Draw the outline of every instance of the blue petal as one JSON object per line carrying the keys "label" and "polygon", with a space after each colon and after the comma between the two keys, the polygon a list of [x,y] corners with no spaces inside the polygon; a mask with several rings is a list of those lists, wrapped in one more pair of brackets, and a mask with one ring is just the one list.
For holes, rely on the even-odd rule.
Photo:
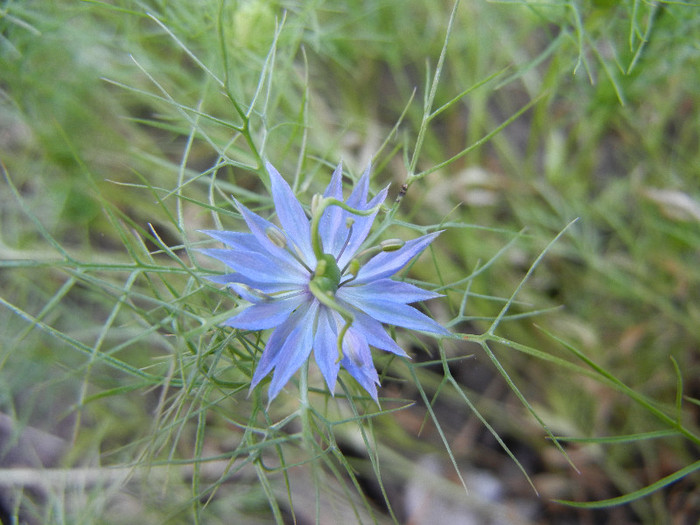
{"label": "blue petal", "polygon": [[[309,272],[298,264],[295,266],[279,259],[269,254],[265,257],[255,252],[238,251],[219,249],[205,249],[200,252],[206,255],[218,259],[237,272],[241,273],[253,283],[289,283],[298,286],[309,282]],[[251,284],[251,286],[258,287],[257,284]]]}
{"label": "blue petal", "polygon": [[257,240],[253,234],[240,232],[217,230],[199,230],[202,232],[236,250],[236,251],[241,250],[265,253],[266,251]]}
{"label": "blue petal", "polygon": [[[304,268],[286,249],[277,245],[271,241],[266,232],[271,228],[279,231],[279,228],[269,221],[266,220],[250,210],[238,201],[234,200],[235,203],[252,233],[256,239],[266,252],[286,261],[291,265],[300,268]],[[282,232],[288,240],[289,242],[289,236]],[[314,267],[316,265],[310,265],[306,264],[310,267]]]}
{"label": "blue petal", "polygon": [[[366,216],[361,216],[352,214],[344,210],[346,217],[352,217],[354,221],[352,233],[347,247],[338,261],[339,268],[342,268],[354,257],[355,253],[360,247],[367,237],[369,233],[376,216],[376,212]],[[369,203],[357,206],[358,209],[367,210],[384,202],[388,191],[388,187],[379,192]]]}
{"label": "blue petal", "polygon": [[382,350],[390,352],[403,357],[409,357],[403,349],[387,334],[382,325],[378,321],[367,315],[355,310],[353,324],[365,337],[369,345]]}
{"label": "blue petal", "polygon": [[299,308],[283,323],[274,330],[270,336],[256,369],[251,382],[251,390],[274,368],[281,357],[284,344],[295,327],[297,327],[307,310],[304,308]]}
{"label": "blue petal", "polygon": [[435,232],[410,241],[406,242],[404,246],[398,250],[391,252],[382,252],[376,255],[360,268],[357,277],[353,282],[353,286],[388,277],[394,274],[404,266],[414,257],[424,250],[441,232]]}
{"label": "blue petal", "polygon": [[377,398],[377,391],[376,387],[379,383],[379,378],[373,363],[371,353],[368,345],[363,335],[352,328],[351,327],[345,335],[343,343],[343,350],[344,356],[340,363],[370,395],[376,402]]}
{"label": "blue petal", "polygon": [[212,275],[208,276],[204,276],[205,279],[214,283],[227,285],[233,282],[240,282],[238,279],[243,275],[235,273],[237,274]]}
{"label": "blue petal", "polygon": [[371,170],[371,163],[365,170],[357,183],[356,183],[352,193],[346,201],[349,206],[355,208],[361,208],[366,205],[369,187],[369,181]]}
{"label": "blue petal", "polygon": [[431,318],[410,306],[389,300],[376,300],[356,302],[352,305],[380,322],[416,330],[447,336],[451,333]]}
{"label": "blue petal", "polygon": [[239,283],[258,290],[263,293],[268,294],[272,294],[280,292],[302,289],[303,284],[284,282],[265,283],[258,280],[251,279],[240,273],[231,273],[233,274],[205,276],[206,279],[217,284],[222,284],[230,286],[235,283]]}
{"label": "blue petal", "polygon": [[335,169],[330,182],[324,193],[324,197],[331,197],[341,201],[343,197],[342,192],[342,160]]}
{"label": "blue petal", "polygon": [[280,350],[273,377],[268,390],[268,397],[269,401],[273,400],[292,376],[302,365],[307,360],[312,348],[313,342],[313,328],[315,324],[314,320],[317,314],[319,305],[318,301],[314,301],[294,328],[289,335]]}
{"label": "blue petal", "polygon": [[[319,232],[322,242],[324,251],[333,255],[338,259],[338,265],[342,268],[349,262],[366,238],[376,217],[376,213],[366,216],[356,215],[337,206],[330,206],[325,211],[320,222]],[[370,201],[366,202],[369,186],[369,178],[371,167],[368,167],[356,185],[351,195],[345,202],[350,206],[359,210],[366,211],[382,203],[386,198],[388,187],[383,190]],[[342,190],[340,186],[342,177],[342,168],[339,164],[324,195],[333,197],[342,200]],[[353,223],[352,229],[348,230],[346,225],[349,218]],[[342,249],[342,256],[338,257]]]}
{"label": "blue petal", "polygon": [[[323,249],[325,253],[330,253],[335,256],[340,250],[347,235],[347,229],[345,225],[344,212],[339,206],[328,206],[324,212],[319,222],[319,234],[322,241]],[[324,193],[324,197],[331,197],[342,201],[342,163],[337,166],[333,174],[331,181],[326,189]]]}
{"label": "blue petal", "polygon": [[329,309],[325,308],[320,308],[318,318],[318,322],[314,339],[314,353],[316,362],[327,384],[329,390],[333,395],[340,365],[337,361],[338,357],[337,337],[337,333],[335,329],[335,322],[331,321]]}
{"label": "blue petal", "polygon": [[255,289],[251,289],[250,287],[241,285],[238,283],[229,283],[229,286],[242,298],[250,303],[257,304],[265,301],[264,295],[255,293]]}
{"label": "blue petal", "polygon": [[[333,249],[332,254],[337,257],[345,243],[347,238],[348,240],[347,246],[341,259],[338,259],[338,263],[341,268],[350,260],[359,246],[367,236],[368,230],[365,226],[368,222],[371,227],[375,214],[368,216],[357,215],[345,210],[340,209],[340,222],[344,225],[335,232],[336,236],[333,240]],[[356,183],[351,194],[345,202],[348,206],[363,211],[367,209],[367,198],[369,187],[369,179],[371,166],[368,166],[363,174]],[[353,224],[349,240],[347,230],[344,226],[349,218],[352,220]]]}
{"label": "blue petal", "polygon": [[275,168],[267,161],[266,168],[270,176],[272,195],[279,221],[289,240],[299,248],[306,265],[313,266],[315,259],[311,245],[310,222],[303,209],[290,187]]}
{"label": "blue petal", "polygon": [[347,331],[342,342],[344,359],[348,359],[359,366],[365,366],[368,364],[372,364],[372,358],[369,346],[363,334],[352,325]]}
{"label": "blue petal", "polygon": [[[232,248],[231,250],[225,250],[215,249],[211,253],[204,249],[199,251],[207,255],[215,257],[225,262],[224,257],[228,260],[233,258],[235,261],[235,254],[243,252],[250,254],[256,254],[259,261],[268,261],[272,257],[281,270],[295,274],[299,272],[301,267],[298,262],[292,259],[290,262],[290,254],[283,252],[271,253],[266,247],[261,245],[256,236],[251,233],[246,233],[229,231],[209,230],[199,230],[202,232],[223,243]],[[225,255],[228,251],[231,257]],[[308,270],[304,269],[307,274]],[[258,262],[257,266],[261,266]]]}
{"label": "blue petal", "polygon": [[408,283],[396,281],[386,278],[359,285],[350,284],[339,289],[337,293],[338,297],[352,304],[362,300],[385,299],[390,298],[390,300],[406,304],[440,297],[440,294],[425,290]]}
{"label": "blue petal", "polygon": [[276,327],[285,321],[293,311],[309,300],[307,294],[301,294],[283,299],[278,299],[268,302],[261,302],[250,306],[235,316],[227,320],[224,325],[240,329],[253,330],[261,330]]}

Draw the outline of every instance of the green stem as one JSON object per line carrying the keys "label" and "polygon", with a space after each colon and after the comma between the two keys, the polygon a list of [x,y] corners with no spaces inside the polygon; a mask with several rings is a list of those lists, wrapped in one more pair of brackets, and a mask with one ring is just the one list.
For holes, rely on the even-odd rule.
{"label": "green stem", "polygon": [[309,407],[308,394],[308,359],[301,368],[300,381],[300,395],[301,407],[304,412],[303,416],[307,412]]}

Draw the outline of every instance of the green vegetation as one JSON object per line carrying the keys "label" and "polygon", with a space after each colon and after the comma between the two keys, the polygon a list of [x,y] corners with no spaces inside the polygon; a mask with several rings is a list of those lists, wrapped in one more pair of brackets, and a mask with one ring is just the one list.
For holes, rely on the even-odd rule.
{"label": "green vegetation", "polygon": [[[573,0],[450,3],[432,0],[326,1],[6,0],[0,4],[0,427],[0,523],[190,523],[435,522],[435,512],[454,508],[516,523],[691,523],[700,504],[700,264],[700,5],[692,2]],[[425,306],[457,336],[437,342],[399,329],[392,333],[413,360],[375,356],[382,379],[379,408],[343,372],[336,396],[330,397],[316,368],[300,373],[267,409],[266,380],[248,396],[249,382],[267,336],[219,326],[239,304],[237,296],[203,279],[222,270],[196,250],[213,244],[198,229],[244,230],[232,196],[266,217],[273,210],[262,159],[271,160],[306,203],[326,184],[340,159],[351,180],[373,161],[372,193],[391,183],[390,197],[378,218],[373,240],[446,230],[402,277],[446,295]],[[488,499],[481,490],[484,471],[500,484],[500,496]]]}

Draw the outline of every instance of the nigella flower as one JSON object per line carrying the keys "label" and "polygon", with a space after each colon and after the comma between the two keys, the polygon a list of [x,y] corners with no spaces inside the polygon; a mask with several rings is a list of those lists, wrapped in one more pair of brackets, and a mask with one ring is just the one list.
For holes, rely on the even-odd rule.
{"label": "nigella flower", "polygon": [[342,365],[376,401],[379,380],[370,351],[372,347],[402,356],[407,355],[386,332],[381,323],[442,335],[450,335],[446,328],[408,304],[438,297],[438,294],[390,278],[430,244],[440,232],[405,242],[396,240],[384,241],[377,246],[359,251],[368,235],[379,207],[386,197],[386,188],[368,202],[369,168],[364,173],[351,195],[344,202],[342,192],[342,168],[338,166],[323,196],[315,196],[309,218],[287,183],[271,164],[266,164],[280,228],[236,201],[238,208],[251,232],[209,231],[205,233],[227,245],[230,249],[207,249],[202,252],[223,262],[235,272],[211,278],[214,282],[227,285],[252,304],[223,324],[242,330],[273,329],[253,376],[251,389],[274,369],[268,393],[271,401],[312,353],[331,393]]}

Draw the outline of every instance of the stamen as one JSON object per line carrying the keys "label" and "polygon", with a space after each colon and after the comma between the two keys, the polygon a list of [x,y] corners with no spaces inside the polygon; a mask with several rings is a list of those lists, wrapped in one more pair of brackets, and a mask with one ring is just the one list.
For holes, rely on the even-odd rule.
{"label": "stamen", "polygon": [[384,241],[380,242],[379,246],[382,251],[387,252],[391,252],[396,251],[400,249],[405,245],[405,241],[398,239],[389,239]]}
{"label": "stamen", "polygon": [[260,302],[267,303],[274,299],[272,296],[257,289],[242,283],[233,283],[236,287],[231,286],[240,296],[245,298],[246,300],[250,300],[241,293],[241,290],[243,290],[248,294],[253,297],[257,298]]}
{"label": "stamen", "polygon": [[339,283],[339,288],[351,282],[356,279],[358,273],[360,268],[360,262],[357,258],[353,258],[346,266],[343,270],[343,274],[352,275],[347,279]]}
{"label": "stamen", "polygon": [[312,198],[311,205],[311,215],[313,218],[316,214],[322,198],[322,194],[314,194]]}
{"label": "stamen", "polygon": [[269,226],[271,227],[266,228],[265,233],[269,240],[275,245],[281,248],[287,248],[287,241],[286,236],[275,227]]}
{"label": "stamen", "polygon": [[266,293],[241,283],[234,283],[239,287],[246,291],[253,296],[257,297],[262,302],[269,302],[273,300],[283,300],[292,298],[306,293],[302,290],[298,290],[282,291],[270,293]]}
{"label": "stamen", "polygon": [[360,262],[357,258],[353,258],[350,262],[347,267],[347,273],[352,275],[355,276],[358,274],[360,267]]}
{"label": "stamen", "polygon": [[405,245],[405,242],[399,239],[391,239],[383,241],[378,245],[373,246],[364,250],[355,256],[358,259],[369,258],[382,252],[390,252],[395,251],[401,248]]}
{"label": "stamen", "polygon": [[310,273],[313,273],[313,271],[303,260],[301,251],[295,243],[292,243],[293,249],[294,247],[294,252],[288,250],[293,257]]}
{"label": "stamen", "polygon": [[339,253],[336,258],[336,260],[339,260],[347,247],[351,238],[353,230],[353,226],[355,221],[351,218],[346,218],[346,226],[348,229],[348,234],[344,243]]}
{"label": "stamen", "polygon": [[303,260],[302,254],[296,244],[292,243],[292,250],[290,247],[286,237],[282,232],[273,226],[271,226],[266,228],[265,233],[268,239],[276,246],[285,250],[310,273],[314,273]]}

